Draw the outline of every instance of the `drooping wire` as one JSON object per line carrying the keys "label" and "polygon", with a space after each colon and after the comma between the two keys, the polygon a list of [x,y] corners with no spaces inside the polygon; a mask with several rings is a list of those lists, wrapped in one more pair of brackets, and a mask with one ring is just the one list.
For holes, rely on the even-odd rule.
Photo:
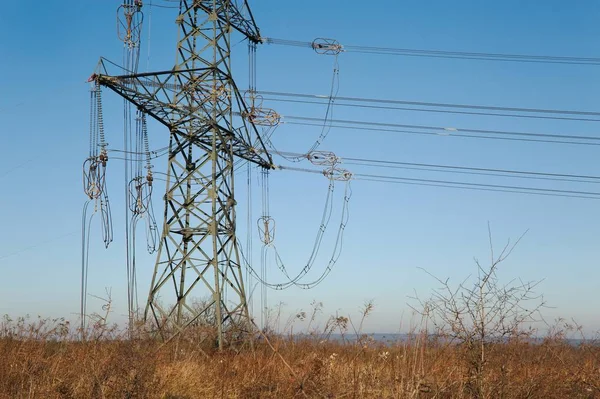
{"label": "drooping wire", "polygon": [[[320,223],[311,252],[304,266],[299,273],[292,277],[288,271],[275,245],[275,220],[270,216],[268,184],[268,171],[263,172],[262,187],[263,204],[262,215],[257,221],[260,237],[263,244],[261,251],[261,266],[260,275],[248,264],[249,272],[262,284],[261,291],[264,297],[267,288],[280,290],[296,286],[306,289],[312,288],[323,281],[337,261],[340,255],[343,233],[348,217],[348,204],[351,193],[348,181],[347,175],[342,174],[338,176],[337,158],[336,156],[311,161],[325,165],[329,160],[331,164],[324,175],[329,178],[329,187]],[[342,212],[342,217],[337,235],[336,243],[333,249],[333,253],[327,266],[322,274],[318,279],[308,283],[300,281],[312,270],[320,250],[322,242],[333,213],[333,199],[336,180],[344,180],[347,184],[344,196],[344,206]],[[280,283],[270,282],[267,275],[269,255],[271,252],[277,266],[287,280]]]}
{"label": "drooping wire", "polygon": [[[318,252],[313,249],[307,265],[295,276],[291,276],[271,239],[275,236],[267,226],[261,231],[264,237],[265,231],[270,232],[267,245],[263,239],[263,247],[261,251],[261,269],[257,271],[252,265],[252,257],[246,256],[242,245],[238,242],[238,246],[243,261],[249,274],[261,284],[261,308],[267,309],[268,305],[266,289],[283,290],[295,286],[305,289],[310,289],[321,283],[331,271],[339,258],[343,247],[343,232],[349,219],[348,206],[351,195],[351,190],[349,179],[344,179],[346,186],[344,197],[344,206],[333,252],[328,264],[321,275],[316,279],[308,283],[300,281],[311,269]],[[330,180],[330,188],[328,192],[323,214],[315,242],[315,246],[320,246],[322,235],[326,230],[330,220],[332,207],[331,202],[332,197],[331,193],[333,189]],[[269,280],[267,269],[267,260],[269,251],[273,252],[275,257],[277,266],[286,278],[284,281],[275,283]],[[262,215],[269,216],[269,206],[267,201],[263,201]],[[263,198],[268,198],[268,183],[261,184]],[[268,312],[261,312],[261,323],[267,323]],[[245,250],[250,254],[252,246],[250,238]],[[266,173],[261,176],[261,182],[267,180]],[[307,171],[323,174],[325,173],[308,170]],[[298,168],[289,168],[295,170]],[[164,180],[160,178],[156,180]]]}
{"label": "drooping wire", "polygon": [[[321,130],[319,136],[307,151],[308,153],[318,149],[329,133],[332,127],[334,104],[338,95],[340,87],[339,80],[339,62],[338,58],[339,52],[334,55],[334,64],[329,95],[327,98],[327,103],[325,115],[323,119]],[[282,156],[286,159],[293,162],[298,162],[302,160],[302,158],[290,157]],[[273,150],[277,151],[270,139],[267,142]]]}
{"label": "drooping wire", "polygon": [[278,268],[289,278],[293,285],[297,285],[301,278],[305,276],[313,267],[320,250],[324,235],[330,222],[333,211],[333,203],[332,199],[334,194],[335,184],[333,180],[330,180],[324,209],[319,227],[317,231],[311,252],[303,268],[299,274],[293,278],[290,277],[284,264],[274,244],[271,247],[275,253],[275,257]]}
{"label": "drooping wire", "polygon": [[[271,230],[268,224],[271,219],[270,213],[269,196],[269,171],[265,169],[261,169],[261,183],[262,215],[260,220],[259,218],[259,224],[262,220],[265,224],[265,234],[267,237],[262,241],[266,243],[261,249],[261,260],[260,281],[268,281],[267,260],[265,247],[269,244],[271,239],[268,235],[270,234]],[[263,329],[267,327],[268,319],[268,293],[264,283],[261,287],[261,325]]]}
{"label": "drooping wire", "polygon": [[152,253],[156,250],[158,239],[158,230],[153,210],[152,195],[154,177],[152,171],[146,117],[144,113],[138,110],[136,116],[134,154],[145,154],[145,160],[140,157],[134,161],[133,175],[128,184],[128,204],[131,215],[127,230],[131,237],[127,269],[129,301],[132,313],[138,310],[136,259],[138,222],[143,219],[145,228],[146,246],[148,253]]}
{"label": "drooping wire", "polygon": [[[132,213],[130,230],[131,236],[131,260],[129,282],[130,280],[130,309],[129,313],[131,318],[138,311],[137,288],[136,257],[136,233],[137,222],[140,217],[145,217],[146,223],[146,235],[148,252],[154,252],[156,244],[156,223],[153,215],[151,198],[152,188],[152,175],[149,154],[149,145],[146,121],[146,116],[141,111],[137,110],[135,121],[135,152],[144,152],[147,171],[146,181],[141,189],[137,188],[143,173],[142,160],[132,161],[136,173],[129,182],[125,181],[130,187],[135,184],[131,181],[139,182],[135,186],[135,200],[131,189],[129,192],[132,196],[129,201],[130,209]],[[142,1],[134,0],[135,11],[132,16],[136,22],[137,40],[125,44],[131,49],[127,52],[132,62],[131,69],[136,73],[138,72],[141,49],[142,26],[144,15],[141,10]],[[148,28],[148,50],[147,67],[149,66],[150,48],[150,32]],[[126,104],[131,107],[131,102]],[[140,212],[141,208],[144,212]]]}
{"label": "drooping wire", "polygon": [[[344,201],[341,219],[332,255],[323,273],[316,279],[307,283],[306,282],[294,284],[299,287],[306,290],[311,289],[317,286],[326,279],[339,259],[343,249],[343,239],[345,228],[349,219],[349,213],[348,209],[351,196],[352,196],[351,181],[347,180],[345,183]],[[277,254],[277,258],[281,264],[281,268],[285,268],[281,262],[281,258]]]}
{"label": "drooping wire", "polygon": [[[134,320],[137,309],[137,282],[135,268],[135,229],[139,215],[137,213],[138,201],[148,201],[148,198],[139,199],[146,194],[143,190],[138,190],[136,182],[140,181],[142,160],[140,156],[130,157],[131,151],[138,154],[144,151],[143,140],[143,134],[139,114],[135,118],[135,128],[133,118],[133,104],[124,98],[123,113],[124,117],[123,140],[123,157],[125,162],[124,175],[125,210],[126,267],[129,328],[130,335],[133,330]],[[123,50],[123,68],[133,74],[138,72],[140,56],[142,28],[144,16],[142,12],[142,2],[138,0],[127,0],[117,9],[117,35],[124,45]],[[133,85],[133,81],[125,84]]]}
{"label": "drooping wire", "polygon": [[[247,168],[247,217],[246,248],[246,252],[250,260],[254,259],[252,251],[253,245],[252,241],[253,234],[252,195],[252,165],[248,162],[246,166]],[[253,299],[254,285],[253,277],[248,267],[246,268],[245,279],[248,290],[248,297],[247,301],[249,305],[249,310],[251,314],[254,314],[254,297]]]}
{"label": "drooping wire", "polygon": [[[248,259],[242,251],[242,258],[245,263],[247,268],[254,278],[258,280],[262,287],[277,290],[282,290],[290,288],[294,286],[304,289],[310,289],[315,287],[323,281],[328,276],[341,255],[343,244],[343,234],[349,218],[348,206],[352,193],[349,180],[345,182],[346,186],[344,196],[344,201],[341,218],[332,254],[327,265],[319,277],[309,282],[303,282],[299,281],[311,271],[312,265],[307,264],[296,276],[292,277],[289,273],[274,243],[264,245],[263,249],[267,252],[264,256],[266,258],[270,250],[273,253],[277,266],[287,280],[275,283],[269,280],[263,271],[259,274],[251,265]],[[325,206],[324,219],[331,219],[331,214],[327,210],[331,206],[328,200]],[[319,229],[320,232],[325,230],[322,223]],[[329,194],[327,199],[330,200]],[[317,237],[316,241],[320,240]]]}
{"label": "drooping wire", "polygon": [[100,211],[102,219],[102,233],[105,246],[108,247],[112,240],[112,220],[106,184],[106,168],[108,160],[107,145],[104,132],[102,104],[101,89],[100,84],[96,81],[91,90],[90,133],[91,142],[89,155],[83,164],[83,184],[84,192],[90,200],[94,200],[94,211]]}
{"label": "drooping wire", "polygon": [[338,57],[337,53],[334,57],[334,65],[330,91],[328,99],[327,106],[324,119],[323,127],[319,136],[315,142],[310,148],[308,152],[314,151],[320,146],[327,136],[330,130],[333,116],[333,106],[337,96],[339,92],[340,85],[339,84],[339,64]]}
{"label": "drooping wire", "polygon": [[[83,162],[83,188],[87,198],[83,208],[81,232],[82,236],[81,263],[81,304],[80,308],[81,334],[82,339],[85,339],[87,312],[87,301],[88,283],[90,234],[93,217],[97,212],[100,216],[102,236],[105,247],[109,246],[113,239],[112,217],[106,182],[106,167],[108,162],[107,145],[104,132],[101,88],[99,83],[95,82],[91,89],[90,100],[90,142],[88,158]],[[88,219],[89,204],[93,204],[93,210]]]}
{"label": "drooping wire", "polygon": [[91,213],[88,221],[87,211],[89,206],[92,201],[91,198],[84,203],[82,212],[81,227],[81,285],[80,308],[80,332],[82,341],[86,339],[87,300],[88,292],[89,253],[90,231],[92,219],[96,212]]}
{"label": "drooping wire", "polygon": [[[124,150],[123,155],[124,159],[125,205],[125,229],[126,261],[127,291],[128,310],[129,330],[131,334],[133,326],[134,309],[133,300],[133,290],[134,281],[132,281],[132,260],[135,256],[134,254],[135,248],[132,248],[132,234],[130,222],[131,194],[128,186],[131,178],[131,172],[134,166],[134,162],[130,156],[130,152],[132,148],[131,138],[132,124],[132,105],[126,100],[124,100],[123,111],[123,119],[124,123],[123,132],[123,144]],[[128,62],[128,54],[134,50],[126,46],[124,56]],[[128,63],[124,65],[128,69],[133,67]]]}
{"label": "drooping wire", "polygon": [[139,219],[143,218],[146,219],[146,243],[148,252],[153,253],[156,249],[157,239],[157,229],[151,199],[152,195],[154,178],[152,170],[151,155],[149,148],[149,143],[146,118],[146,114],[138,110],[136,117],[136,127],[135,154],[144,154],[144,160],[140,156],[134,163],[134,175],[128,185],[128,193],[131,200],[129,204],[132,218]]}

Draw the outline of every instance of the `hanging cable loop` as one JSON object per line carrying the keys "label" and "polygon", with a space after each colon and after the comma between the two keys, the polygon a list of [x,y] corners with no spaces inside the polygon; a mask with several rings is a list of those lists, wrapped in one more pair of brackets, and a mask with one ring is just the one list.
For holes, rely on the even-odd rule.
{"label": "hanging cable loop", "polygon": [[[337,53],[336,55],[335,53],[333,70],[331,82],[331,86],[324,118],[322,119],[321,132],[316,140],[307,151],[307,153],[315,152],[325,140],[333,126],[333,116],[334,106],[339,90],[339,66]],[[282,155],[286,159],[293,162],[298,162],[306,158],[305,156],[295,157],[289,157]],[[269,139],[268,144],[274,151],[278,151]]]}
{"label": "hanging cable loop", "polygon": [[[343,244],[343,239],[344,231],[349,219],[348,206],[352,192],[349,179],[345,182],[345,186],[341,218],[332,254],[323,272],[315,279],[309,282],[302,282],[305,276],[309,273],[313,266],[320,248],[322,239],[331,217],[332,207],[331,197],[333,193],[334,181],[330,180],[328,193],[322,220],[318,230],[313,250],[307,262],[297,275],[292,277],[289,273],[278,252],[274,242],[263,245],[261,252],[261,275],[252,267],[242,250],[241,255],[250,274],[254,278],[261,284],[261,290],[268,288],[275,290],[283,290],[294,286],[303,289],[310,289],[315,287],[321,283],[331,272],[341,255]],[[287,279],[287,281],[277,283],[271,282],[267,279],[266,264],[270,253],[274,257],[277,267]]]}

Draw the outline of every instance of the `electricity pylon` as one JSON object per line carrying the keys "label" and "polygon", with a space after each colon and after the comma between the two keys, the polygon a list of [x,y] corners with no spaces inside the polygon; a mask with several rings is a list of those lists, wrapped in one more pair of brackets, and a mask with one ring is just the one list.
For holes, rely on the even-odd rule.
{"label": "electricity pylon", "polygon": [[[260,34],[246,2],[248,18],[244,17],[240,9],[229,0],[180,0],[180,10],[176,22],[179,31],[176,66],[167,71],[109,76],[106,63],[101,61],[99,71],[91,78],[122,96],[169,129],[170,139],[164,221],[159,249],[144,317],[155,324],[164,340],[170,339],[205,315],[214,312],[219,348],[223,348],[225,332],[234,326],[247,331],[251,326],[237,245],[234,185],[234,159],[238,157],[268,169],[273,167],[272,159],[255,126],[239,116],[250,114],[232,77],[230,65],[230,33],[235,29],[256,45],[260,40]],[[203,287],[208,290],[210,298],[201,309],[190,306],[189,299]]]}

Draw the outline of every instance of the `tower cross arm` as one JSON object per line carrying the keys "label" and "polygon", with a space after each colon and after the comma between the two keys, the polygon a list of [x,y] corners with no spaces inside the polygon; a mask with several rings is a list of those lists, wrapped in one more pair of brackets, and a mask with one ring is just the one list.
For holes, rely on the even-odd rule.
{"label": "tower cross arm", "polygon": [[[201,122],[207,114],[206,108],[211,97],[208,89],[204,90],[202,84],[191,84],[180,76],[187,74],[200,74],[212,71],[214,68],[197,68],[192,70],[174,70],[158,72],[113,76],[101,74],[94,74],[90,77],[90,81],[97,81],[101,85],[108,88],[133,104],[139,109],[169,129],[170,133],[184,138],[190,134],[189,129],[183,128],[197,121]],[[259,132],[253,124],[249,124],[241,117],[242,123],[240,127],[213,125],[212,130],[224,136],[232,137],[228,147],[221,150],[230,151],[233,155],[267,169],[273,169],[273,161],[263,142]],[[210,147],[210,140],[202,131],[198,131],[189,139],[198,145]],[[240,110],[248,112],[242,96],[234,85],[234,97]],[[182,101],[179,93],[193,91],[196,101],[190,102]],[[251,133],[255,136],[253,140]]]}
{"label": "tower cross arm", "polygon": [[196,0],[195,5],[210,15],[213,15],[222,22],[228,24],[233,28],[248,38],[252,42],[257,44],[261,42],[260,32],[258,26],[257,26],[249,6],[247,0],[243,0],[243,6],[247,11],[248,16],[243,15],[236,5],[231,3],[228,9],[222,7],[216,10],[212,6],[213,2],[205,0]]}

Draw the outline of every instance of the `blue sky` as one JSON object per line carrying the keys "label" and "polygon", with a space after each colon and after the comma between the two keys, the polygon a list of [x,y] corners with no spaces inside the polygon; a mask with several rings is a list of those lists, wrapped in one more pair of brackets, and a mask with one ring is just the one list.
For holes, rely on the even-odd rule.
{"label": "blue sky", "polygon": [[[539,287],[551,307],[544,312],[548,321],[558,317],[574,318],[590,332],[600,329],[598,310],[599,201],[355,181],[342,257],[327,279],[315,289],[269,292],[269,305],[285,302],[285,314],[308,308],[313,299],[325,303],[324,314],[355,314],[365,300],[375,300],[375,310],[367,324],[368,331],[396,332],[410,320],[409,295],[427,296],[436,283],[419,268],[456,283],[475,271],[474,258],[489,259],[487,227],[489,221],[497,248],[529,231],[498,273],[503,281],[545,279]],[[79,302],[81,209],[85,199],[81,185],[81,166],[88,149],[89,87],[86,82],[101,55],[120,63],[123,47],[116,34],[115,15],[119,1],[85,2],[68,0],[30,6],[22,2],[8,2],[0,15],[0,93],[0,129],[4,143],[0,149],[0,221],[0,314],[78,317]],[[267,0],[249,2],[264,37],[309,41],[317,37],[336,38],[341,44],[440,50],[592,57],[600,57],[598,45],[600,5],[595,1],[497,2],[459,1],[400,2],[388,0],[369,3],[337,0],[296,2]],[[538,108],[595,111],[600,87],[597,66],[536,64],[382,56],[346,52],[339,56],[340,96],[348,96]],[[346,157],[593,175],[600,175],[595,147],[421,136],[333,129],[321,147]],[[277,223],[277,248],[291,272],[300,270],[311,249],[329,183],[323,176],[277,170],[270,175],[271,212]],[[339,108],[334,108],[335,119],[548,133],[598,135],[598,123]],[[257,89],[314,94],[328,94],[334,59],[303,48],[263,45],[258,50]],[[116,160],[110,162],[108,181],[115,224],[115,242],[105,251],[99,237],[99,225],[93,226],[90,269],[90,294],[102,295],[105,287],[112,287],[116,319],[126,312],[124,248],[123,164]],[[152,7],[146,2],[140,71],[169,69],[174,62],[176,36],[173,9]],[[305,152],[319,134],[319,128],[284,124],[277,129],[273,141],[281,151]],[[105,90],[105,117],[109,146],[119,149],[122,138],[122,100]],[[324,106],[267,102],[284,116],[324,117]],[[140,301],[144,302],[155,260],[138,248]],[[247,53],[245,43],[238,43],[233,50],[234,73],[240,87],[247,87]],[[239,237],[245,243],[247,190],[243,173],[238,181]],[[160,148],[168,142],[167,132],[155,123],[150,125],[151,148]],[[530,184],[525,182],[447,175],[440,178],[496,184]],[[313,276],[324,268],[333,243],[329,230]],[[377,173],[426,178],[440,177],[423,172],[372,170]],[[342,185],[337,186],[333,220],[340,216]],[[254,217],[260,213],[259,188],[254,173]],[[278,282],[282,277],[271,261],[268,275]],[[254,263],[259,261],[260,246],[254,230]],[[163,208],[158,197],[154,205],[159,222]],[[155,169],[165,170],[165,157],[156,160]],[[543,187],[570,188],[556,182],[547,182]],[[354,172],[369,173],[367,168],[346,167]],[[596,184],[578,187],[599,192]],[[155,5],[169,5],[166,1],[152,0]],[[242,40],[236,33],[233,44]]]}

